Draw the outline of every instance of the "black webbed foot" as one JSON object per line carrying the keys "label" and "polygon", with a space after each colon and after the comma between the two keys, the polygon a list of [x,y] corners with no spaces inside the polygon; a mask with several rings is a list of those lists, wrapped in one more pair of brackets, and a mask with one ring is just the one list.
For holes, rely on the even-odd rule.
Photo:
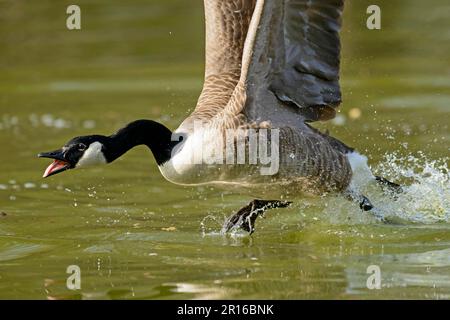
{"label": "black webbed foot", "polygon": [[255,231],[255,222],[257,217],[261,215],[262,216],[266,210],[276,208],[283,208],[289,206],[292,202],[287,201],[269,200],[253,200],[246,206],[242,208],[236,213],[227,219],[223,226],[222,231],[224,234],[234,228],[241,228],[251,234]]}
{"label": "black webbed foot", "polygon": [[378,211],[366,196],[362,195],[360,195],[359,198],[359,204],[360,208],[364,211],[370,211],[371,214],[377,219],[381,222],[386,223],[388,223],[388,219],[387,221],[383,214]]}
{"label": "black webbed foot", "polygon": [[360,208],[364,211],[369,211],[373,209],[374,207],[370,201],[366,196],[361,195],[360,197],[359,204]]}
{"label": "black webbed foot", "polygon": [[370,212],[372,215],[380,221],[385,223],[388,222],[384,217],[384,216],[380,211],[376,209],[369,199],[365,196],[359,193],[352,191],[348,191],[345,195],[348,200],[353,201],[358,203],[361,210]]}

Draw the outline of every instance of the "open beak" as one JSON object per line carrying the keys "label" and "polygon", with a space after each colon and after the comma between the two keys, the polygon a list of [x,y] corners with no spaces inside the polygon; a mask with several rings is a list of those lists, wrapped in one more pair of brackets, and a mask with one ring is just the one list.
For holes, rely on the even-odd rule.
{"label": "open beak", "polygon": [[57,150],[55,151],[42,153],[38,154],[38,157],[47,158],[53,159],[53,161],[46,169],[43,175],[44,178],[48,177],[55,174],[59,173],[71,168],[71,164],[64,159],[64,155],[62,151],[63,150]]}

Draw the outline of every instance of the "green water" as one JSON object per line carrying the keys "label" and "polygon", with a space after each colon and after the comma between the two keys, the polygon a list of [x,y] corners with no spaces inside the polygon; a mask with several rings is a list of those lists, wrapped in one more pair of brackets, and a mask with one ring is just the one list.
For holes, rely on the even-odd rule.
{"label": "green water", "polygon": [[[396,201],[377,194],[372,201],[387,214],[402,219],[399,224],[381,224],[345,200],[328,197],[300,201],[291,208],[271,212],[257,223],[257,230],[253,237],[218,235],[224,218],[252,199],[208,188],[189,188],[172,185],[161,177],[151,156],[145,148],[137,148],[109,166],[82,171],[71,171],[43,180],[41,176],[48,162],[36,157],[36,153],[55,149],[74,136],[94,133],[109,134],[133,119],[152,118],[175,128],[194,106],[202,84],[203,62],[203,14],[201,1],[166,0],[162,1],[76,1],[82,10],[82,31],[68,31],[65,27],[67,1],[40,1],[0,0],[0,211],[7,215],[0,215],[0,298],[77,299],[145,298],[149,299],[214,298],[318,298],[347,299],[450,298],[450,214],[448,177],[450,89],[450,7],[446,1],[377,1],[382,9],[382,31],[370,31],[365,28],[367,1],[347,1],[343,31],[342,83],[344,102],[337,122],[318,125],[369,156],[371,165],[388,177],[413,185]],[[66,287],[68,265],[78,265],[81,270],[81,290],[72,291]],[[380,291],[366,288],[368,265],[379,265],[382,279]],[[348,113],[357,107],[361,112],[360,118],[352,119]],[[395,154],[388,161],[383,156]]]}

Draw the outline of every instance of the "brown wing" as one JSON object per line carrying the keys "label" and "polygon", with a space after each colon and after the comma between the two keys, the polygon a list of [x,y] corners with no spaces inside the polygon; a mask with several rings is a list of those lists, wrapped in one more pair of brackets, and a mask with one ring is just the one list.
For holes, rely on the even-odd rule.
{"label": "brown wing", "polygon": [[297,122],[331,119],[335,114],[334,108],[338,106],[341,100],[339,81],[339,62],[340,46],[339,35],[340,23],[344,0],[205,0],[206,34],[206,58],[205,83],[196,108],[191,118],[209,119],[216,115],[233,114],[244,113],[250,121],[290,122],[297,114]]}
{"label": "brown wing", "polygon": [[204,0],[206,34],[205,45],[205,80],[203,89],[198,101],[197,106],[192,116],[207,119],[215,115],[226,106],[240,78],[244,44],[249,26],[253,13],[256,0]]}
{"label": "brown wing", "polygon": [[[279,110],[284,106],[291,113],[299,114],[307,121],[324,120],[333,118],[335,114],[335,108],[341,103],[341,95],[339,82],[340,43],[339,34],[344,0],[258,0],[256,6],[261,6],[259,22],[256,28],[248,30],[248,38],[254,37],[252,48],[245,48],[245,52],[250,56],[242,58],[249,61],[246,80],[247,92],[247,100],[244,112],[253,120],[275,119],[285,112]],[[280,106],[276,100],[283,102]]]}

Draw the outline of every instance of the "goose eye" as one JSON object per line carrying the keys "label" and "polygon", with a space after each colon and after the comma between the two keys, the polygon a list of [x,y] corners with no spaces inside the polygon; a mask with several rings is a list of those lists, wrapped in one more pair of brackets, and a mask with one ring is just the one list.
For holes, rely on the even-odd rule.
{"label": "goose eye", "polygon": [[85,144],[81,143],[79,145],[78,143],[78,147],[77,145],[79,151],[85,151],[87,148]]}

